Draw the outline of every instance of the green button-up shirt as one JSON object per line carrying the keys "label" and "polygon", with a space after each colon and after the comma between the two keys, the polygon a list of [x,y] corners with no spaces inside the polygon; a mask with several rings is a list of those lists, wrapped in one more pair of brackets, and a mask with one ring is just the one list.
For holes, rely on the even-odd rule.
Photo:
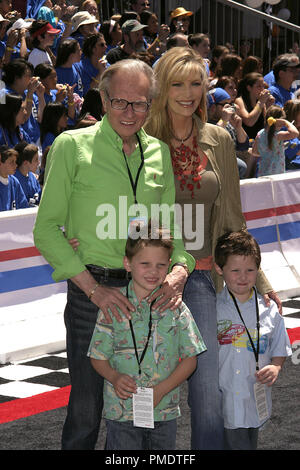
{"label": "green button-up shirt", "polygon": [[[54,269],[53,278],[57,281],[72,277],[85,270],[85,264],[93,264],[113,268],[121,268],[130,218],[135,215],[133,210],[134,196],[122,150],[122,140],[112,128],[105,115],[101,122],[88,128],[69,131],[65,132],[56,138],[47,157],[46,180],[34,230],[34,238],[36,246]],[[144,155],[144,163],[137,185],[137,202],[143,205],[145,217],[151,218],[153,204],[171,206],[175,203],[175,192],[173,171],[168,147],[162,141],[147,135],[142,129],[138,132]],[[182,240],[175,239],[172,262],[186,263],[191,272],[194,268],[194,258],[185,252]],[[126,158],[134,181],[141,162],[141,154],[138,144],[133,153]],[[81,244],[76,252],[72,249],[67,240],[73,237],[77,238]],[[64,237],[61,227],[65,229],[66,237]],[[171,231],[173,223],[171,218]]]}
{"label": "green button-up shirt", "polygon": [[[203,340],[195,322],[188,308],[183,304],[175,311],[168,310],[163,313],[152,309],[152,328],[149,343],[141,365],[141,375],[139,375],[138,366],[129,320],[125,319],[119,324],[114,318],[112,324],[107,323],[103,314],[100,310],[98,316],[88,353],[90,357],[100,360],[108,360],[112,368],[133,378],[138,386],[145,387],[153,387],[169,376],[178,365],[180,359],[194,356],[206,350]],[[136,341],[138,357],[141,357],[147,341],[150,312],[150,308],[146,299],[139,304],[130,280],[128,288],[128,297],[137,310],[132,314],[132,324]],[[133,420],[132,405],[132,397],[124,400],[117,397],[112,384],[105,380],[104,391],[104,411],[103,416],[108,419],[122,421],[128,421]],[[165,395],[154,411],[154,421],[170,420],[180,416],[179,401],[179,386]],[[122,288],[121,292],[126,296],[126,288]]]}

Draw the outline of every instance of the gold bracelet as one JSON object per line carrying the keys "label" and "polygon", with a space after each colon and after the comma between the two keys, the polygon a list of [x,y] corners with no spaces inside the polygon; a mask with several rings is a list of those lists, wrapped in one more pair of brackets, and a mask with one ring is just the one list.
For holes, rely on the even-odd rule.
{"label": "gold bracelet", "polygon": [[11,51],[11,52],[14,51],[14,48],[12,48],[8,46],[6,46],[6,50]]}
{"label": "gold bracelet", "polygon": [[91,298],[95,292],[96,290],[100,285],[99,283],[96,283],[94,287],[90,292],[88,296],[88,299],[91,300]]}
{"label": "gold bracelet", "polygon": [[27,98],[26,97],[26,101],[29,103],[33,103],[33,99]]}
{"label": "gold bracelet", "polygon": [[73,106],[74,105],[74,101],[72,102],[68,102],[68,106]]}

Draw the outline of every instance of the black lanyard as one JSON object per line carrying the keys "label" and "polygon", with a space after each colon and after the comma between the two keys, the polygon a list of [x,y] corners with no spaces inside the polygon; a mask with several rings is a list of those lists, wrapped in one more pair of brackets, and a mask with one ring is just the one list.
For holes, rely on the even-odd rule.
{"label": "black lanyard", "polygon": [[231,296],[235,305],[237,311],[239,315],[241,320],[243,323],[245,328],[255,356],[256,364],[256,370],[259,370],[259,363],[258,365],[259,357],[259,334],[260,330],[259,315],[259,310],[258,306],[257,293],[255,288],[253,286],[254,294],[255,292],[256,312],[256,318],[257,338],[257,348],[255,348],[253,340],[251,336],[245,323],[241,313],[239,307],[233,294],[229,291],[229,293]]}
{"label": "black lanyard", "polygon": [[[137,361],[139,369],[139,375],[141,375],[141,364],[143,360],[147,350],[152,329],[152,307],[155,301],[156,300],[153,300],[150,305],[150,313],[148,327],[148,335],[146,343],[143,351],[140,358],[139,359],[137,348],[134,330],[133,329],[132,322],[130,319],[129,322],[132,336],[135,352],[135,354]],[[128,285],[126,288],[126,295],[128,299]]]}
{"label": "black lanyard", "polygon": [[123,149],[122,150],[122,151],[127,168],[128,174],[131,184],[133,192],[134,198],[134,203],[137,204],[136,194],[137,190],[138,181],[139,179],[140,173],[144,164],[144,155],[141,143],[138,134],[136,134],[136,135],[138,142],[140,151],[141,161],[137,174],[135,181],[133,181],[133,178],[130,170],[128,165],[127,158]]}

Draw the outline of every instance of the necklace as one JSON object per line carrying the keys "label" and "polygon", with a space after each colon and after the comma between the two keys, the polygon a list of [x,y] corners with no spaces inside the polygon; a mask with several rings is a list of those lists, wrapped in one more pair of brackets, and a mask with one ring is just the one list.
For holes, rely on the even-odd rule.
{"label": "necklace", "polygon": [[192,200],[195,196],[195,190],[200,188],[200,182],[208,162],[208,158],[206,154],[200,150],[199,152],[198,149],[197,136],[194,136],[192,146],[191,148],[181,143],[180,147],[175,148],[171,146],[171,150],[172,164],[175,178],[179,181],[179,186],[181,191],[188,189],[190,192]]}
{"label": "necklace", "polygon": [[173,138],[178,141],[182,144],[190,138],[192,134],[194,127],[194,121],[193,119],[192,124],[191,130],[186,138],[182,139],[177,138],[171,131],[171,133]]}

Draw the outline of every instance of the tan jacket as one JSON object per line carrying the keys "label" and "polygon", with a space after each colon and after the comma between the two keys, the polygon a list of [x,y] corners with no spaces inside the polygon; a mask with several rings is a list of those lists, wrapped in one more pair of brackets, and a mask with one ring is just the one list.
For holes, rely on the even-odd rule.
{"label": "tan jacket", "polygon": [[[229,133],[221,127],[207,123],[202,123],[198,117],[194,116],[197,123],[199,135],[199,146],[206,154],[218,179],[220,191],[217,198],[213,206],[211,220],[211,234],[212,250],[213,254],[216,245],[217,239],[227,231],[236,231],[246,227],[246,223],[242,211],[240,195],[240,187],[238,169],[234,147],[234,143]],[[260,294],[264,294],[273,290],[264,274],[260,269],[257,280],[257,287]],[[217,292],[221,290],[223,285],[223,280],[213,269],[212,274],[216,287]]]}

